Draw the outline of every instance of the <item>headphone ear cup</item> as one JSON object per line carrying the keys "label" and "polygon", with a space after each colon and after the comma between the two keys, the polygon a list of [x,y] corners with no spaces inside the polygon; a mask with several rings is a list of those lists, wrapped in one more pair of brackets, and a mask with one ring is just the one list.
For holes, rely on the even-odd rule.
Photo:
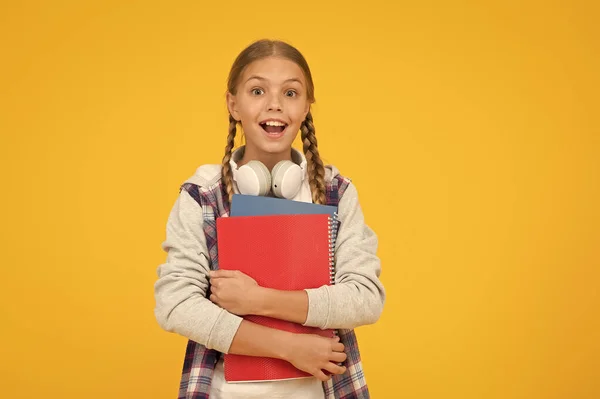
{"label": "headphone ear cup", "polygon": [[284,160],[277,163],[273,169],[272,174],[272,188],[273,192],[277,197],[289,199],[294,198],[300,189],[302,182],[302,170],[300,166],[289,160]]}
{"label": "headphone ear cup", "polygon": [[251,160],[246,164],[240,167],[237,172],[238,176],[236,180],[240,193],[248,195],[255,195],[264,196],[268,194],[271,188],[271,175],[267,167],[259,161],[255,160]]}

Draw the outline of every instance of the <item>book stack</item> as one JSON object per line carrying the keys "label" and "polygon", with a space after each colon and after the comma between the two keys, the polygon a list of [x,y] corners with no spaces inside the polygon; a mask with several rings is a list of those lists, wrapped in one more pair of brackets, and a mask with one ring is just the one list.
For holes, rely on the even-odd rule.
{"label": "book stack", "polygon": [[[320,287],[334,283],[334,248],[338,225],[337,207],[268,197],[234,194],[229,217],[217,218],[217,243],[220,269],[240,271],[256,280],[260,286],[280,290],[289,290],[293,291]],[[224,358],[225,380],[230,382],[270,381],[310,377],[311,375],[296,368],[292,364],[279,359],[226,354]],[[246,315],[245,319],[261,325],[295,333],[316,334],[327,337],[334,337],[335,331],[304,326],[297,323],[262,316]]]}

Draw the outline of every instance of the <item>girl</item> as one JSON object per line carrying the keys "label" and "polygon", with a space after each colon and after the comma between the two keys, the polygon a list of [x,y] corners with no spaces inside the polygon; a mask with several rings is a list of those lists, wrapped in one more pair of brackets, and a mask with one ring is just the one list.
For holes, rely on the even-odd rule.
{"label": "girl", "polygon": [[[260,40],[243,49],[233,64],[228,81],[227,104],[229,112],[229,133],[222,165],[203,165],[181,186],[179,195],[169,216],[163,250],[167,252],[166,262],[158,267],[158,279],[155,285],[155,316],[162,329],[188,337],[179,398],[369,398],[353,328],[376,322],[382,311],[386,292],[380,281],[380,261],[376,255],[377,237],[364,221],[355,186],[332,166],[325,167],[320,159],[310,107],[315,100],[312,77],[306,61],[297,49],[281,41]],[[291,200],[337,205],[340,224],[335,246],[335,285],[299,291],[277,291],[258,286],[254,280],[240,272],[217,270],[216,218],[228,216],[232,195],[239,192],[243,180],[239,168],[251,161],[261,161],[270,170],[281,160],[291,161],[300,166],[303,178]],[[222,357],[226,353],[282,358],[314,377],[294,380],[229,384],[224,378]],[[263,315],[321,328],[339,329],[339,338],[331,339],[315,335],[289,333],[254,324],[242,318],[247,314]],[[247,143],[233,151],[238,124],[242,127]],[[291,147],[300,130],[305,154]]]}

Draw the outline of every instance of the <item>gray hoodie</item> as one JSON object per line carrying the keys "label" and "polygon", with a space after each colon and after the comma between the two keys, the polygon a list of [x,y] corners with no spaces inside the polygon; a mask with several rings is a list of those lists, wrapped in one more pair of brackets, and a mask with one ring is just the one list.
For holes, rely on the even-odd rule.
{"label": "gray hoodie", "polygon": [[[208,286],[209,256],[202,226],[203,220],[202,209],[186,190],[181,190],[170,213],[166,226],[166,238],[161,247],[167,253],[166,261],[157,268],[158,279],[154,285],[155,301],[155,316],[162,329],[176,333],[212,349],[227,354],[242,318],[223,309],[205,297]],[[322,328],[349,329],[376,322],[379,318],[385,301],[385,290],[379,278],[381,271],[380,261],[376,254],[378,245],[377,235],[365,224],[355,185],[350,183],[343,195],[339,200],[338,211],[340,226],[335,246],[335,285],[306,290],[309,303],[305,325]],[[221,178],[221,165],[202,165],[187,181],[203,187],[215,186]],[[330,181],[338,172],[334,166],[327,166],[325,180]]]}

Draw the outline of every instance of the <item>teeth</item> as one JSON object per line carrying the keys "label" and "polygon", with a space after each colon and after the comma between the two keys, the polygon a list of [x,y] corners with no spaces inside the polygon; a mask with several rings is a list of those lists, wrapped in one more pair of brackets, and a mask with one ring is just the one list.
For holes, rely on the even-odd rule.
{"label": "teeth", "polygon": [[265,122],[265,125],[270,126],[285,126],[285,124],[281,122],[275,121],[269,121]]}

